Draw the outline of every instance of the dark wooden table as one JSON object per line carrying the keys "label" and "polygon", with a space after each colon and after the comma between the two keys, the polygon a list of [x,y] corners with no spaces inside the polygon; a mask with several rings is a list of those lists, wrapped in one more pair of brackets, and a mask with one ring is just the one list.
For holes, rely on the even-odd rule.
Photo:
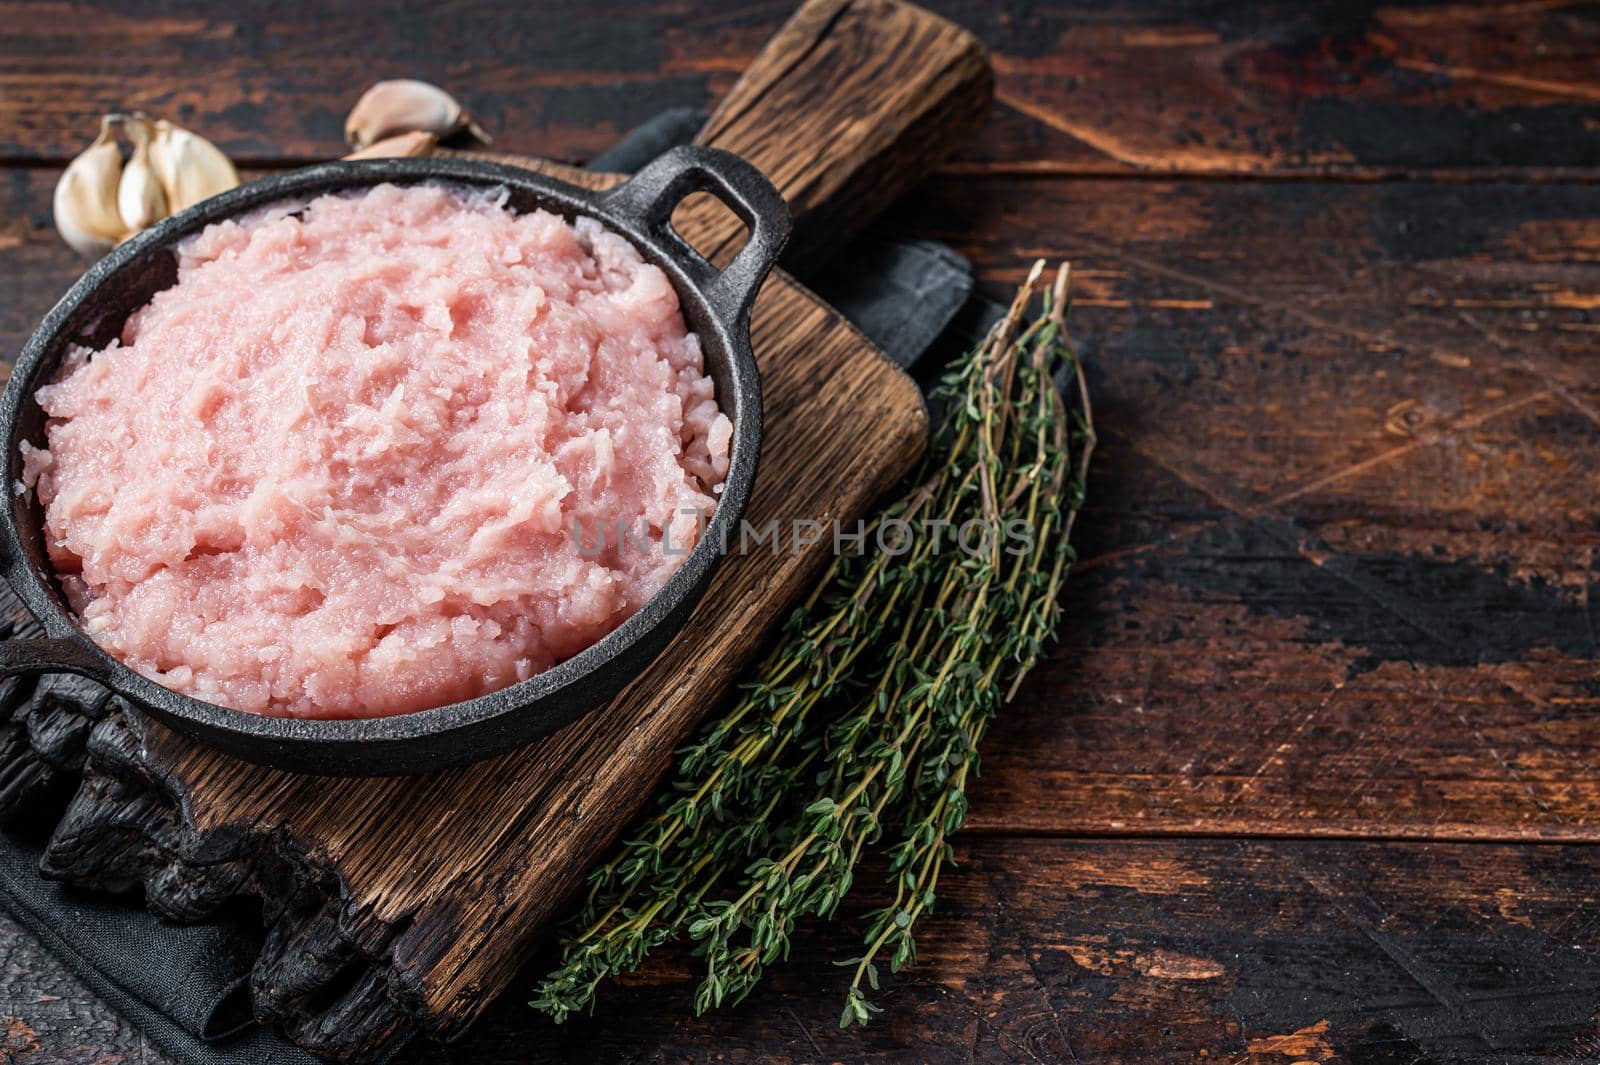
{"label": "dark wooden table", "polygon": [[[997,114],[978,140],[888,220],[893,230],[946,240],[974,259],[986,289],[1001,296],[1041,254],[1076,264],[1075,336],[1090,362],[1102,435],[1063,640],[993,733],[971,819],[915,969],[895,980],[871,1029],[837,1031],[842,980],[829,961],[855,952],[856,928],[815,926],[790,964],[740,1008],[692,1018],[693,959],[671,954],[603,997],[598,1016],[554,1029],[510,994],[462,1044],[409,1056],[419,1061],[929,1060],[1566,1063],[1600,1058],[1600,314],[1600,6],[1528,0],[1491,4],[1041,4],[943,0],[933,5],[988,41],[999,76]],[[359,90],[379,76],[418,75],[457,89],[509,150],[581,161],[660,107],[713,103],[788,12],[787,0],[738,6],[630,0],[551,4],[485,0],[375,13],[373,5],[0,2],[0,351],[13,351],[80,267],[53,235],[48,199],[58,171],[108,109],[141,107],[195,126],[252,167],[281,167],[338,154],[341,118]],[[161,1061],[161,1056],[13,924],[0,919],[0,1006],[8,1061]]]}

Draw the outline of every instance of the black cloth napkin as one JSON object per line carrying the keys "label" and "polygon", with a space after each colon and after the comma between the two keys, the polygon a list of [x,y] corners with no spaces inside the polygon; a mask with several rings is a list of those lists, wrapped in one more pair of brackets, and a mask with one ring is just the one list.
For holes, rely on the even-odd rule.
{"label": "black cloth napkin", "polygon": [[[182,1065],[313,1065],[318,1059],[252,1021],[247,978],[263,939],[262,929],[249,917],[229,916],[180,927],[150,915],[139,899],[93,894],[45,880],[38,873],[44,840],[22,832],[0,833],[0,903],[92,988]],[[842,251],[832,263],[801,278],[903,367],[910,367],[930,349],[960,350],[980,333],[993,311],[973,298],[970,268],[964,259],[942,244],[867,236]],[[669,147],[690,141],[705,121],[702,112],[686,109],[666,112],[643,125],[589,165],[597,169],[631,173]]]}

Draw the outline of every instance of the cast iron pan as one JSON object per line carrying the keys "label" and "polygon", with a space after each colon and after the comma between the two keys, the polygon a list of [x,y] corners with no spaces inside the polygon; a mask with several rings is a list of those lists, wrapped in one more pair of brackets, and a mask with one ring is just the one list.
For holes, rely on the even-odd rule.
{"label": "cast iron pan", "polygon": [[[42,535],[42,511],[33,492],[6,491],[10,504],[0,508],[0,540],[5,578],[44,627],[46,638],[0,643],[0,675],[71,671],[99,681],[133,706],[189,737],[249,761],[309,773],[348,775],[398,775],[462,764],[508,750],[550,732],[611,697],[643,670],[679,629],[703,592],[751,493],[761,439],[761,390],[749,342],[749,315],[754,296],[789,234],[790,217],[782,197],[756,168],[729,152],[703,147],[681,147],[668,152],[624,184],[605,192],[590,192],[526,170],[465,158],[422,158],[329,163],[256,181],[202,203],[140,234],[91,268],[48,315],[20,354],[0,403],[0,435],[6,449],[6,486],[14,486],[21,476],[20,442],[43,447],[45,417],[32,394],[51,378],[71,343],[100,348],[119,334],[128,315],[176,280],[175,244],[212,223],[266,206],[389,182],[505,188],[515,212],[543,208],[569,218],[592,217],[627,238],[671,279],[689,326],[698,335],[721,407],[734,424],[726,488],[699,542],[658,594],[625,623],[595,645],[526,681],[484,696],[422,712],[383,718],[328,721],[275,718],[234,711],[174,692],[120,664],[80,630],[51,571]],[[672,209],[696,190],[715,194],[751,228],[746,245],[721,272],[688,245],[669,225]]]}

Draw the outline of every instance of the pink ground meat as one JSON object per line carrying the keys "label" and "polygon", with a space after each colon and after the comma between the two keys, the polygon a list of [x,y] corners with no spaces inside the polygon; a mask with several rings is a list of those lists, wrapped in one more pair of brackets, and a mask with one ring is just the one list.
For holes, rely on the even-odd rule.
{"label": "pink ground meat", "polygon": [[210,226],[181,249],[178,282],[129,319],[119,341],[98,352],[79,350],[37,398],[49,416],[47,451],[26,450],[26,475],[45,507],[50,554],[87,631],[109,652],[164,686],[242,711],[303,717],[376,716],[410,712],[476,696],[532,676],[600,639],[647,602],[681,562],[726,473],[731,432],[667,278],[622,238],[587,219],[573,225],[547,212],[516,216],[491,195],[432,187],[380,187]]}

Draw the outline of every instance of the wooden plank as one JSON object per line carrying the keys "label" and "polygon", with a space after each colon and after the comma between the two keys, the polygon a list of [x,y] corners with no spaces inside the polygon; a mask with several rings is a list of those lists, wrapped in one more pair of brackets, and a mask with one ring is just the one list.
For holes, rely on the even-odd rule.
{"label": "wooden plank", "polygon": [[[1342,544],[1441,554],[1560,584],[1577,580],[1583,560],[1565,548],[1590,544],[1594,501],[1582,488],[1595,411],[1582,397],[1594,384],[1590,319],[1600,300],[1600,271],[1587,247],[1600,245],[1600,218],[1586,186],[1203,183],[1037,182],[946,178],[894,216],[894,227],[947,239],[972,258],[996,293],[1016,279],[1018,262],[1037,253],[1075,262],[1074,336],[1089,358],[1111,450],[1102,468],[1111,472],[1119,446],[1145,469],[1122,468],[1093,500],[1141,499],[1141,513],[1127,516],[1134,540],[1215,512],[1322,525]],[[1107,531],[1111,549],[1131,545],[1092,520],[1085,534]],[[1154,467],[1171,486],[1142,488]],[[1539,452],[1505,437],[1511,433],[1551,449]],[[1477,449],[1498,442],[1504,463]]]}
{"label": "wooden plank", "polygon": [[974,148],[974,162],[1004,162],[1030,171],[1322,174],[1360,176],[1421,171],[1536,172],[1543,168],[1589,172],[1600,162],[1600,135],[1592,128],[1600,93],[1593,57],[1600,38],[1600,22],[1593,5],[1519,2],[1468,3],[1434,0],[1400,6],[1370,3],[1199,5],[1179,0],[1141,0],[1113,5],[992,4],[962,0],[957,18],[995,48],[1003,124]]}
{"label": "wooden plank", "polygon": [[[928,5],[979,34],[992,50],[1000,81],[996,120],[960,158],[962,165],[1073,173],[1375,174],[1421,171],[1592,174],[1600,160],[1600,88],[1592,59],[1600,45],[1600,18],[1589,4],[1431,1],[1403,6],[1278,4],[1254,9],[1153,0],[1115,6],[1034,4],[1024,0],[934,0]],[[618,133],[668,105],[710,107],[795,6],[792,0],[764,0],[723,11],[659,0],[604,0],[583,5],[462,0],[380,12],[356,0],[312,6],[135,3],[110,11],[67,0],[38,3],[8,0],[0,9],[0,157],[59,162],[83,145],[105,110],[141,107],[192,125],[248,160],[325,158],[340,153],[342,118],[361,89],[380,76],[418,76],[450,86],[501,135],[501,150],[566,159],[588,158],[608,145]]]}
{"label": "wooden plank", "polygon": [[1075,264],[1075,338],[1092,355],[1111,430],[1163,448],[1163,456],[1244,506],[1313,485],[1340,468],[1546,391],[1578,392],[1594,385],[1592,316],[1600,303],[1600,221],[1592,188],[1582,184],[1180,182],[1052,181],[952,177],[933,182],[889,220],[896,230],[947,241],[968,256],[995,295],[1010,289],[1036,255],[1067,257]]}
{"label": "wooden plank", "polygon": [[[1378,443],[1399,446],[1555,386],[1578,398],[1597,387],[1590,357],[1600,302],[1600,227],[1590,187],[1578,184],[1329,183],[1048,181],[946,177],[930,182],[891,219],[898,231],[948,240],[973,259],[989,291],[1000,294],[1016,281],[1033,254],[1064,255],[1076,262],[1076,335],[1095,360],[1108,403],[1136,396],[1138,405],[1109,408],[1114,429],[1143,437],[1158,424],[1173,453],[1192,456],[1242,501],[1258,502],[1329,475],[1333,463],[1366,460]],[[53,173],[11,169],[0,189],[0,352],[13,352],[82,266],[54,235],[48,214]],[[1193,409],[1225,411],[1226,417],[1193,418]]]}
{"label": "wooden plank", "polygon": [[[1109,408],[1113,429],[1145,438],[1158,425],[1166,448],[1249,504],[1316,483],[1337,467],[1369,458],[1378,445],[1408,445],[1439,428],[1477,417],[1555,386],[1577,398],[1596,388],[1590,357],[1600,296],[1600,229],[1590,188],[1581,185],[1185,183],[1039,182],[948,177],[929,184],[893,220],[900,231],[946,239],[973,259],[991,292],[1004,292],[1034,254],[1065,255],[1076,263],[1076,335],[1095,360],[1109,404],[1137,396],[1137,404]],[[49,227],[49,173],[12,169],[0,190],[0,352],[13,352],[81,266]],[[1223,413],[1195,419],[1195,409]]]}
{"label": "wooden plank", "polygon": [[[777,32],[711,114],[695,141],[731,151],[758,166],[785,195],[794,219],[794,233],[784,252],[784,264],[797,271],[824,262],[932,171],[982,126],[992,103],[993,73],[981,43],[961,28],[914,5],[883,0],[809,0]],[[708,253],[730,252],[743,227],[724,210],[718,220],[685,204],[684,234],[697,227],[709,242]]]}
{"label": "wooden plank", "polygon": [[[699,963],[685,951],[669,950],[622,986],[603,987],[597,1013],[554,1027],[530,1012],[521,993],[508,993],[464,1040],[447,1047],[416,1047],[402,1057],[403,1065],[583,1061],[700,1061],[710,1055],[728,1063],[848,1061],[1229,1062],[1252,1065],[1441,1061],[1491,1065],[1589,1061],[1599,1034],[1592,1014],[1600,988],[1600,925],[1593,921],[1600,854],[1590,847],[1234,841],[1081,841],[967,838],[958,842],[959,867],[941,880],[940,904],[921,930],[919,965],[884,982],[883,1013],[866,1029],[839,1030],[836,1020],[848,974],[831,963],[856,953],[859,930],[848,917],[804,927],[793,956],[742,1005],[694,1019],[691,1004]],[[107,1061],[95,1054],[139,1054],[138,1038],[20,933],[0,918],[0,991],[22,1061]],[[862,905],[880,897],[881,869],[870,869],[857,881]],[[517,979],[530,987],[540,970],[533,966]]]}
{"label": "wooden plank", "polygon": [[[1600,226],[1590,189],[1577,185],[1047,182],[944,177],[911,198],[891,223],[902,231],[954,241],[999,294],[1031,254],[1065,255],[1077,264],[1074,333],[1090,361],[1104,433],[1081,541],[1088,564],[1073,580],[1065,641],[992,734],[973,824],[1057,833],[1136,831],[1592,839],[1600,819],[1600,732],[1594,671],[1600,511],[1595,495],[1600,384],[1592,373],[1593,308],[1600,305]],[[12,347],[64,284],[72,260],[38,218],[48,207],[48,180],[27,174],[0,186],[1,207],[22,245],[0,259],[4,343]]]}
{"label": "wooden plank", "polygon": [[1600,218],[1583,186],[1080,183],[945,179],[895,217],[898,228],[954,241],[999,289],[1036,253],[1076,262],[1075,336],[1090,362],[1103,440],[1082,526],[1084,565],[1069,588],[1066,639],[997,727],[972,820],[987,829],[1067,833],[1220,833],[1596,839],[1600,828],[1600,687],[1596,687],[1600,451],[1590,317],[1600,302]]}
{"label": "wooden plank", "polygon": [[7,168],[0,183],[0,354],[5,364],[3,372],[8,375],[11,361],[45,314],[88,264],[73,253],[61,240],[54,229],[51,212],[51,196],[57,175],[53,172]]}
{"label": "wooden plank", "polygon": [[[44,864],[48,876],[104,890],[144,884],[146,900],[161,913],[191,918],[240,891],[261,899],[269,931],[251,979],[255,1013],[319,1055],[373,1061],[415,1031],[442,1039],[458,1033],[506,985],[561,902],[645,799],[683,735],[714,705],[769,629],[827,560],[823,543],[732,551],[680,635],[620,696],[544,740],[471,766],[404,779],[313,779],[242,763],[131,714],[110,716],[95,729],[82,785],[53,833]],[[814,252],[834,247],[934,165],[981,118],[989,86],[986,61],[973,39],[944,20],[894,0],[810,0],[761,55],[704,134],[705,143],[731,145],[772,177]],[[907,473],[926,445],[926,412],[915,384],[837,314],[781,271],[773,273],[755,300],[750,327],[765,403],[761,471],[744,518],[754,530],[811,519],[851,521]],[[708,253],[736,237],[728,215],[687,204],[678,231]],[[622,178],[529,159],[505,157],[589,188],[608,188]],[[81,737],[88,727],[70,706],[42,714]],[[125,846],[131,817],[148,836],[138,849]]]}
{"label": "wooden plank", "polygon": [[[323,1054],[370,1059],[386,1043],[414,1030],[445,1037],[465,1026],[506,984],[568,891],[643,800],[685,731],[711,706],[792,598],[824,561],[825,545],[802,551],[729,557],[685,627],[663,654],[616,699],[543,741],[476,765],[417,777],[374,779],[307,778],[237,762],[139,718],[108,720],[91,743],[91,770],[53,836],[46,864],[52,877],[102,889],[143,882],[152,905],[165,913],[201,916],[224,895],[241,890],[264,899],[270,933],[252,981],[258,1013]],[[905,474],[922,450],[927,423],[915,386],[841,319],[785,276],[771,280],[757,299],[752,334],[768,409],[761,474],[745,515],[755,528],[814,514],[854,517]],[[117,843],[130,822],[151,834],[135,852]]]}

